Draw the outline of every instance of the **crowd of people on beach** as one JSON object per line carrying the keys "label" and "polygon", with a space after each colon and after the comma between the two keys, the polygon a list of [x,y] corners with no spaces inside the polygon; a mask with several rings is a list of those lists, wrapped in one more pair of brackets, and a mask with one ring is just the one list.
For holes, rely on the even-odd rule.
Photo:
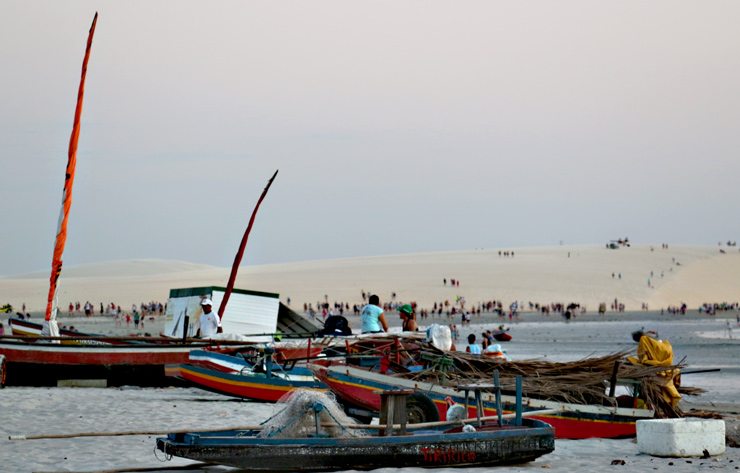
{"label": "crowd of people on beach", "polygon": [[[420,308],[415,301],[410,303],[400,301],[394,292],[389,301],[379,303],[379,307],[385,312],[391,313],[396,312],[405,304],[413,307],[415,317],[421,320],[432,318],[451,320],[457,318],[460,327],[470,326],[473,317],[480,317],[485,313],[493,313],[502,318],[508,317],[510,321],[518,320],[520,312],[528,308],[530,312],[538,312],[548,317],[552,314],[557,314],[568,320],[587,313],[586,306],[576,302],[567,303],[555,302],[547,303],[515,301],[507,305],[501,300],[480,301],[476,304],[468,304],[464,296],[456,296],[454,300],[448,299],[433,303],[430,309]],[[304,314],[315,319],[319,313],[323,321],[332,316],[350,314],[360,317],[363,304],[359,303],[337,302],[330,304],[326,302],[317,302],[318,314],[312,303],[303,303]],[[723,303],[705,303],[699,309],[699,313],[714,314],[718,311],[740,310],[740,303]],[[605,315],[608,310],[619,313],[626,312],[626,304],[616,298],[611,303],[601,302],[598,307],[598,315]],[[685,314],[688,308],[684,303],[661,310],[661,315],[667,311],[672,314]],[[641,310],[649,311],[648,303],[642,303]],[[457,331],[457,324],[450,324],[451,332]],[[366,299],[370,292],[361,291]],[[737,322],[740,323],[740,315]]]}
{"label": "crowd of people on beach", "polygon": [[[459,317],[460,326],[470,326],[473,317],[481,317],[483,313],[494,313],[503,318],[507,317],[511,320],[518,320],[519,315],[527,306],[524,301],[515,301],[507,305],[501,300],[495,300],[481,301],[473,305],[468,304],[464,296],[456,296],[454,300],[448,299],[433,303],[430,309],[419,307],[416,302],[405,302],[398,300],[397,294],[392,292],[389,301],[378,302],[378,307],[385,312],[398,312],[403,306],[408,305],[413,308],[415,318],[422,320],[432,317],[437,318],[453,319]],[[328,295],[324,295],[324,301],[317,301],[315,305],[311,303],[303,303],[303,313],[311,319],[320,318],[325,323],[331,318],[337,316],[341,317],[351,314],[355,316],[361,316],[365,302],[371,293],[361,290],[363,303],[350,303],[345,301],[329,303]],[[575,317],[577,311],[583,314],[587,308],[578,303],[571,303],[567,304],[558,302],[542,303],[529,301],[528,305],[530,311],[537,311],[548,317],[551,313],[561,314],[567,318]]]}
{"label": "crowd of people on beach", "polygon": [[[135,315],[141,311],[141,315],[153,315],[157,314],[162,315],[166,310],[166,303],[152,301],[148,303],[143,302],[138,306],[134,303],[131,308],[131,313]],[[96,311],[95,306],[88,301],[83,305],[78,301],[74,303],[70,302],[68,308],[68,315],[73,316],[84,313],[86,317],[94,316]],[[119,304],[112,302],[105,305],[102,301],[99,304],[99,315],[107,315],[114,316],[125,313],[123,307]],[[24,309],[25,311],[25,302]]]}
{"label": "crowd of people on beach", "polygon": [[[130,311],[125,310],[122,305],[111,302],[107,304],[100,302],[98,315],[114,317],[117,327],[122,327],[125,321],[126,326],[131,326],[132,321],[135,329],[143,329],[146,323],[146,317],[150,317],[150,322],[154,321],[154,316],[163,315],[166,311],[167,304],[155,301],[151,301],[147,303],[143,302],[138,305],[133,303]],[[94,305],[88,301],[83,305],[79,301],[74,303],[70,302],[68,307],[69,311],[69,316],[75,316],[83,313],[87,318],[96,315],[96,310]]]}
{"label": "crowd of people on beach", "polygon": [[702,304],[699,308],[700,313],[705,313],[708,315],[716,315],[716,311],[736,311],[740,310],[740,303],[736,302],[733,303],[724,302],[720,303],[706,303]]}
{"label": "crowd of people on beach", "polygon": [[[113,317],[117,327],[122,327],[125,321],[126,326],[131,326],[132,322],[135,329],[144,328],[147,316],[151,322],[155,321],[154,316],[162,316],[166,311],[167,304],[154,301],[147,303],[142,302],[140,305],[132,304],[130,311],[126,311],[121,305],[112,302],[107,304],[100,302],[98,314],[96,314],[96,307],[88,301],[84,305],[79,302],[69,302],[67,316],[74,317],[84,314],[87,318],[97,315]],[[16,312],[15,316],[21,320],[31,320],[31,313],[26,311],[26,304],[22,303],[22,312]],[[59,324],[60,329],[74,331],[76,327]]]}
{"label": "crowd of people on beach", "polygon": [[[679,304],[681,305],[675,306],[670,306],[665,310],[670,314],[674,314],[672,315],[680,314],[684,315],[686,313],[687,309],[687,304],[683,303]],[[661,309],[661,316],[664,312],[663,308]]]}

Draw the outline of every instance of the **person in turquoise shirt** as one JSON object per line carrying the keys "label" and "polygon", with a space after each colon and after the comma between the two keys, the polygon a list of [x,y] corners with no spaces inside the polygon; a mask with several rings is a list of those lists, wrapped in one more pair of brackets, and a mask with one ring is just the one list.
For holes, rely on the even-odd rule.
{"label": "person in turquoise shirt", "polygon": [[362,326],[361,333],[380,333],[388,331],[388,327],[385,319],[383,310],[379,305],[379,297],[376,295],[371,295],[369,299],[369,303],[362,308],[361,313]]}

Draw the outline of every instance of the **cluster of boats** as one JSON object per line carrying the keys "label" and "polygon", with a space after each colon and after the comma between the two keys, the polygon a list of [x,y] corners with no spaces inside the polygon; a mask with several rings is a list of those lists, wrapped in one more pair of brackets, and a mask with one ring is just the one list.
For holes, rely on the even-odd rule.
{"label": "cluster of boats", "polygon": [[[55,385],[63,380],[104,380],[106,385],[152,386],[182,383],[234,397],[265,402],[286,401],[285,425],[267,431],[263,425],[240,431],[176,433],[157,440],[157,448],[166,454],[263,471],[322,471],[392,467],[486,466],[529,461],[554,450],[554,438],[619,437],[635,435],[635,421],[663,414],[647,386],[652,376],[668,368],[624,374],[615,361],[613,370],[600,360],[584,372],[583,365],[546,366],[556,376],[528,376],[526,363],[511,363],[499,358],[486,359],[447,350],[422,333],[344,337],[311,337],[321,331],[280,304],[277,295],[233,290],[234,279],[258,208],[275,176],[270,180],[258,202],[241,243],[227,288],[193,288],[171,292],[168,308],[176,307],[172,329],[158,337],[110,337],[57,330],[57,281],[61,272],[67,217],[70,205],[85,76],[97,15],[88,38],[65,178],[64,197],[52,266],[51,284],[44,324],[10,318],[11,335],[0,336],[0,385]],[[190,317],[204,296],[217,302],[222,323],[227,302],[231,299],[231,310],[248,318],[246,326],[226,312],[228,322],[240,327],[235,333],[250,333],[244,326],[269,327],[257,336],[268,340],[220,337],[194,338]],[[621,382],[632,386],[632,395],[627,400],[614,398],[614,386]],[[278,435],[292,425],[312,422],[300,435]],[[336,396],[343,418],[320,394],[330,391]],[[497,341],[511,340],[511,335],[502,329],[494,334]],[[285,341],[274,341],[271,333],[281,330]],[[570,378],[570,386],[557,387]]]}
{"label": "cluster of boats", "polygon": [[[338,410],[336,403],[321,393],[295,389],[285,401],[285,407],[264,423],[249,430],[169,434],[166,438],[157,438],[157,449],[167,455],[244,468],[254,471],[330,471],[351,469],[368,470],[386,467],[479,467],[521,463],[533,460],[554,450],[554,429],[544,422],[525,418],[521,412],[521,395],[515,416],[466,419],[410,424],[404,401],[412,393],[405,390],[382,391],[381,423],[369,426],[358,424]],[[481,386],[466,386],[479,397]],[[493,384],[485,388],[497,389],[499,385]]]}
{"label": "cluster of boats", "polygon": [[[451,466],[482,466],[530,461],[553,450],[555,438],[614,438],[635,436],[635,421],[654,417],[661,412],[640,398],[636,386],[648,379],[635,371],[619,374],[618,362],[611,379],[599,379],[606,402],[589,402],[553,389],[552,396],[544,396],[529,388],[520,363],[515,374],[507,373],[507,362],[479,359],[495,368],[473,379],[465,367],[474,356],[441,350],[429,342],[423,334],[406,333],[393,336],[343,337],[305,340],[307,357],[290,358],[280,354],[296,348],[286,344],[275,344],[232,355],[203,350],[192,351],[188,363],[168,367],[168,374],[200,388],[239,398],[269,402],[289,399],[292,394],[306,389],[318,393],[332,391],[345,414],[359,422],[346,429],[376,429],[373,435],[335,439],[324,434],[318,426],[309,438],[273,439],[260,434],[260,430],[171,434],[157,440],[157,448],[166,454],[251,469],[317,471],[407,466],[428,467]],[[611,383],[632,384],[636,394],[628,405],[608,393]],[[403,412],[401,424],[395,425],[391,406]],[[598,359],[592,363],[595,367],[623,358],[620,354],[607,360]],[[580,373],[589,362],[582,360],[571,368]],[[604,378],[597,368],[592,377]],[[311,460],[299,460],[308,453]],[[468,422],[473,424],[472,429],[463,426]],[[558,368],[567,371],[568,363]],[[269,455],[279,450],[280,456]]]}
{"label": "cluster of boats", "polygon": [[[440,349],[422,332],[341,337],[323,336],[262,343],[211,339],[115,339],[77,334],[60,343],[27,333],[35,328],[12,319],[11,327],[23,327],[27,335],[0,339],[0,355],[6,356],[6,373],[12,376],[19,365],[18,353],[36,365],[46,364],[75,369],[146,368],[163,372],[168,384],[187,385],[251,401],[276,402],[299,390],[333,393],[345,413],[360,425],[348,428],[359,430],[388,415],[387,393],[403,393],[401,404],[396,403],[396,410],[402,410],[404,427],[392,427],[375,435],[346,439],[327,438],[319,431],[309,440],[264,438],[256,427],[253,431],[177,434],[158,440],[158,448],[168,454],[244,467],[244,459],[280,446],[293,453],[281,457],[284,463],[275,464],[266,458],[258,469],[297,469],[289,459],[310,447],[317,460],[305,471],[391,466],[385,460],[411,466],[488,465],[530,460],[551,450],[552,438],[617,438],[635,435],[635,422],[661,414],[635,390],[635,396],[627,403],[606,393],[613,384],[620,382],[637,386],[647,380],[640,374],[625,375],[616,363],[614,373],[605,373],[601,367],[611,364],[613,359],[593,361],[591,378],[605,392],[602,398],[552,388],[549,395],[533,386],[523,362],[509,362]],[[451,408],[462,406],[464,410],[463,419],[513,419],[478,423],[475,431],[464,431],[460,420],[450,421]],[[567,372],[582,373],[584,360],[577,364],[555,363],[558,375],[550,381],[567,380]],[[318,450],[352,456],[357,461],[332,463],[332,454],[317,454]],[[526,452],[514,451],[512,446],[493,448],[491,442],[532,445]],[[151,378],[141,377],[132,384],[148,385]],[[492,457],[487,450],[508,453]]]}
{"label": "cluster of boats", "polygon": [[[465,428],[462,421],[442,421],[445,411],[438,411],[437,397],[430,392],[400,389],[396,386],[367,385],[370,403],[348,403],[345,396],[353,394],[335,388],[335,382],[320,374],[330,369],[358,369],[356,383],[365,383],[363,375],[390,376],[404,364],[414,369],[423,369],[419,344],[426,343],[421,333],[406,336],[338,337],[309,338],[268,343],[248,343],[227,340],[119,339],[76,333],[58,337],[43,337],[34,332],[40,328],[11,318],[16,334],[0,339],[0,352],[8,361],[4,371],[18,384],[24,381],[17,374],[32,365],[42,365],[78,378],[99,374],[103,368],[147,368],[150,373],[161,368],[172,384],[186,384],[240,398],[268,402],[290,399],[296,392],[307,391],[318,394],[332,390],[340,401],[341,409],[353,420],[341,429],[364,434],[338,438],[328,436],[319,424],[311,435],[292,438],[264,436],[261,427],[239,431],[177,433],[157,440],[157,448],[166,454],[208,462],[266,471],[323,471],[408,466],[429,467],[452,466],[488,466],[529,461],[554,450],[554,429],[544,421],[527,417],[520,393],[516,416],[505,416],[507,397],[498,398],[498,408],[471,408],[476,425]],[[382,404],[382,393],[375,395],[376,387],[391,393],[403,393],[402,401],[391,414]],[[314,403],[302,413],[313,419],[329,408],[321,403]],[[366,424],[374,415],[391,420],[384,430]],[[151,378],[143,377],[126,379],[136,384],[150,385]],[[468,396],[456,391],[454,399],[467,407]],[[487,405],[492,402],[478,389],[478,396]],[[479,417],[492,412],[498,416],[493,420]]]}
{"label": "cluster of boats", "polygon": [[[466,372],[464,378],[459,377],[470,355],[439,350],[417,334],[407,336],[359,338],[350,343],[347,338],[331,344],[315,342],[300,350],[309,357],[296,359],[284,357],[282,362],[276,360],[291,344],[275,347],[267,347],[232,355],[206,350],[192,351],[188,362],[167,367],[167,374],[200,388],[230,396],[258,401],[274,402],[294,388],[306,388],[322,391],[331,390],[343,405],[346,411],[358,419],[368,421],[380,413],[382,391],[410,390],[413,394],[407,398],[406,407],[414,422],[428,422],[446,418],[449,398],[455,403],[467,405],[467,401],[456,387],[466,380],[487,381],[491,375],[482,371],[476,373]],[[539,393],[525,398],[524,412],[548,410],[548,414],[533,417],[554,426],[558,438],[615,438],[635,435],[635,420],[653,418],[656,414],[655,408],[633,398],[631,404],[608,396],[610,380],[598,371],[592,375],[604,389],[604,398],[589,403],[588,398],[576,399],[577,395],[559,395],[554,390],[551,397]],[[481,408],[469,405],[469,416],[497,414],[494,393],[483,392]],[[516,400],[512,386],[502,392],[502,407],[505,413],[515,411]],[[616,378],[611,382],[635,385],[639,380]],[[487,360],[493,366],[505,371],[507,364],[497,360]],[[560,363],[566,370],[569,363]]]}

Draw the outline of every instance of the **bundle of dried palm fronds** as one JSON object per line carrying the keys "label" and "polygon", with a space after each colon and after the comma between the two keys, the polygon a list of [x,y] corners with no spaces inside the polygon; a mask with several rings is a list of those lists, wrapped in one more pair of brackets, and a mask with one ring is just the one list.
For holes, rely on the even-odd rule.
{"label": "bundle of dried palm fronds", "polygon": [[[499,359],[482,357],[461,352],[443,352],[424,342],[418,342],[419,348],[426,353],[426,369],[414,372],[397,372],[396,376],[451,386],[492,380],[494,370],[499,372],[500,382],[504,392],[513,393],[515,389],[515,376],[522,375],[522,390],[525,397],[551,400],[569,403],[617,406],[618,400],[607,392],[613,380],[628,387],[634,397],[639,399],[639,404],[649,406],[655,409],[657,417],[682,417],[680,409],[664,399],[661,388],[666,384],[667,372],[671,380],[685,364],[681,363],[673,366],[648,366],[631,364],[627,359],[635,350],[627,350],[604,356],[586,358],[570,362],[553,362],[540,360],[506,361]],[[451,360],[454,367],[446,367],[431,361],[436,357]],[[682,394],[695,395],[704,391],[697,388],[678,388]]]}

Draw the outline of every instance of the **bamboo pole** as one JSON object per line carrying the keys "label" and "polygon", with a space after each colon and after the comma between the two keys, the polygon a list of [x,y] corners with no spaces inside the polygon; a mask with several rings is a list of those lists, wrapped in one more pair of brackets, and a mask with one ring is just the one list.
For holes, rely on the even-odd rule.
{"label": "bamboo pole", "polygon": [[61,472],[49,472],[37,471],[32,473],[124,473],[147,472],[156,472],[164,470],[174,471],[177,470],[188,470],[216,465],[212,463],[204,463],[200,462],[181,466],[155,467],[131,468],[126,468],[112,469],[78,472],[71,472],[67,471]]}
{"label": "bamboo pole", "polygon": [[[153,435],[182,434],[198,432],[220,432],[230,430],[261,430],[264,426],[259,425],[255,426],[246,426],[205,430],[193,429],[174,431],[138,431],[116,432],[95,432],[71,434],[41,435],[36,436],[14,435],[8,436],[9,440],[65,439],[66,438],[89,437],[122,436],[145,435]],[[458,421],[442,421],[411,424],[409,424],[405,427],[410,430],[451,425],[457,425],[477,422],[477,418],[471,418]],[[388,425],[375,425],[352,424],[343,426],[349,429],[372,430],[388,429]],[[523,417],[529,417],[541,415],[545,415],[562,412],[562,409],[544,409],[546,410],[530,411],[522,414]],[[497,420],[498,416],[481,417],[481,421]],[[501,418],[506,419],[514,418],[517,414],[504,414]],[[321,427],[336,427],[337,423],[323,423]],[[390,428],[396,429],[400,429],[401,425],[395,424]]]}
{"label": "bamboo pole", "polygon": [[[127,336],[101,336],[89,335],[49,337],[43,336],[9,335],[1,335],[0,339],[12,341],[28,341],[32,342],[47,341],[78,341],[82,342],[91,341],[129,341],[157,343],[165,342],[169,345],[176,346],[183,344],[183,338],[151,337]],[[207,345],[254,345],[258,343],[249,341],[207,338],[188,338],[184,340],[186,344]],[[260,333],[258,334],[249,334],[243,335],[248,337],[267,336],[274,336],[276,333]],[[142,345],[124,345],[128,347]]]}
{"label": "bamboo pole", "polygon": [[[478,418],[469,418],[457,421],[442,421],[421,423],[407,424],[405,429],[411,430],[427,428],[475,423],[478,422]],[[522,417],[529,417],[553,414],[564,411],[561,409],[542,409],[544,410],[530,411],[522,413]],[[385,425],[350,425],[345,428],[385,430],[389,427]],[[485,421],[498,420],[498,415],[481,417],[479,421]],[[506,419],[516,418],[516,413],[505,414],[500,417]],[[401,425],[394,424],[391,429],[400,429]]]}
{"label": "bamboo pole", "polygon": [[174,431],[135,431],[113,432],[94,432],[70,434],[59,434],[31,436],[19,435],[10,435],[8,440],[26,440],[49,439],[58,439],[84,437],[128,436],[141,435],[166,435],[170,433],[179,434],[183,434],[197,432],[219,432],[227,430],[261,430],[263,426],[243,426],[241,427],[212,429],[210,430],[193,429]]}

